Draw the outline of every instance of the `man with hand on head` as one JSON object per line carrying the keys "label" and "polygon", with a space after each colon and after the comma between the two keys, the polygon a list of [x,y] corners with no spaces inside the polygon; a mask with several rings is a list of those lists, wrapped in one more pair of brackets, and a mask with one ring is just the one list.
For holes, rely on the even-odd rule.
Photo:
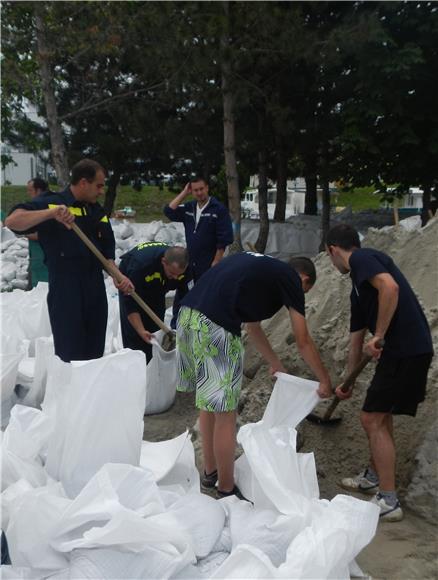
{"label": "man with hand on head", "polygon": [[[172,221],[184,223],[187,247],[190,261],[190,273],[195,284],[200,276],[210,268],[220,262],[223,257],[226,247],[233,242],[233,235],[231,219],[227,208],[215,198],[209,196],[209,187],[204,178],[194,177],[183,189],[164,209],[164,213]],[[183,203],[189,195],[193,196],[194,200]]]}
{"label": "man with hand on head", "polygon": [[[340,224],[329,231],[326,238],[326,249],[334,266],[343,274],[349,273],[352,281],[351,302],[350,343],[347,372],[351,371],[360,361],[366,332],[370,331],[374,336],[365,343],[365,350],[378,361],[375,372],[367,392],[360,417],[362,426],[367,434],[370,452],[370,464],[357,476],[342,479],[341,485],[345,488],[368,494],[374,494],[373,502],[381,508],[380,518],[389,521],[402,520],[403,514],[395,487],[395,447],[393,433],[393,415],[408,415],[415,416],[418,404],[424,401],[428,371],[433,353],[432,340],[428,324],[418,300],[408,282],[389,256],[382,252],[369,248],[362,248],[357,231],[347,224]],[[351,398],[351,390],[344,394],[339,385],[335,393],[340,399]],[[383,349],[378,343],[384,339]]]}
{"label": "man with hand on head", "polygon": [[177,324],[177,350],[180,382],[178,391],[196,391],[196,405],[200,412],[200,427],[204,460],[204,474],[200,481],[204,487],[213,488],[218,483],[217,497],[233,495],[242,496],[234,483],[234,466],[236,427],[236,411],[239,399],[243,368],[243,348],[241,338],[241,325],[245,324],[249,337],[265,360],[269,363],[271,373],[287,371],[274,352],[259,322],[270,318],[285,305],[288,311],[298,350],[319,381],[318,395],[325,399],[332,394],[330,377],[309,334],[305,318],[305,303],[304,294],[315,284],[316,274],[312,261],[307,258],[294,258],[287,264],[271,257],[252,253],[240,253],[225,258],[216,266],[207,271],[182,301]]}
{"label": "man with hand on head", "polygon": [[[101,264],[91,251],[71,229],[70,224],[74,221],[114,266],[115,242],[111,224],[97,200],[103,194],[105,182],[105,172],[102,166],[93,160],[85,159],[74,165],[71,174],[71,183],[64,191],[45,196],[36,196],[32,201],[16,205],[6,220],[7,227],[19,233],[38,233],[39,241],[45,253],[49,276],[48,310],[54,339],[55,352],[65,363],[74,360],[87,360],[101,357],[104,353],[107,318],[107,300]],[[134,288],[127,276],[122,276],[120,282],[114,281],[116,287],[123,292],[131,292]]]}
{"label": "man with hand on head", "polygon": [[[186,293],[186,280],[185,273],[188,263],[188,254],[186,249],[182,247],[172,246],[159,242],[142,242],[121,257],[120,271],[128,277],[134,284],[138,294],[160,319],[164,320],[165,310],[165,295],[169,290],[180,289]],[[142,350],[145,354],[148,363],[152,357],[152,333],[158,330],[158,326],[138,305],[131,296],[119,292],[120,316],[123,346],[135,350]]]}

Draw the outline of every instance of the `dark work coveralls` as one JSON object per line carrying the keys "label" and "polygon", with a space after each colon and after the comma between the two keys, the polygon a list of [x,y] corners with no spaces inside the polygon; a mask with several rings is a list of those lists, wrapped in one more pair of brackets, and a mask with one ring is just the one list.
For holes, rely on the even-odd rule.
{"label": "dark work coveralls", "polygon": [[[176,280],[166,278],[161,260],[169,245],[159,242],[142,242],[121,257],[120,271],[131,279],[136,291],[139,295],[162,321],[166,312],[165,295],[169,290],[178,289],[184,295],[187,291],[187,283],[185,273]],[[130,296],[119,292],[120,316],[123,346],[135,350],[141,350],[146,354],[147,362],[152,358],[152,347],[141,338],[128,320],[128,315],[134,312],[139,312],[145,329],[150,332],[156,332],[159,328],[155,322],[146,314]]]}
{"label": "dark work coveralls", "polygon": [[209,269],[216,253],[217,249],[224,249],[233,242],[233,233],[231,219],[227,207],[211,196],[208,204],[202,212],[199,221],[196,226],[196,217],[197,201],[193,200],[179,206],[174,211],[167,205],[164,209],[164,213],[171,221],[184,223],[187,248],[189,253],[191,274],[195,283],[203,273]]}
{"label": "dark work coveralls", "polygon": [[[55,352],[65,363],[74,360],[87,360],[101,357],[104,353],[108,306],[101,264],[77,235],[55,219],[50,219],[22,233],[38,232],[38,239],[44,251],[49,274],[48,310],[54,339]],[[17,205],[12,209],[42,210],[60,205],[67,206],[76,219],[76,223],[99,249],[107,259],[114,259],[115,251],[115,242],[111,225],[101,206],[97,203],[91,204],[77,201],[68,187],[65,191],[42,197],[38,196],[31,201]]]}

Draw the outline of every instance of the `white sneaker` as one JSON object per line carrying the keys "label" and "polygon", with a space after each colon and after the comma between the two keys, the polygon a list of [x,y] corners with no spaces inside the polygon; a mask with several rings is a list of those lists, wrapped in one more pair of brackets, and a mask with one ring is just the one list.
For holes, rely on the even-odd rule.
{"label": "white sneaker", "polygon": [[347,478],[343,478],[339,484],[345,489],[363,493],[366,494],[375,495],[379,490],[379,484],[371,481],[367,479],[366,475],[368,470],[366,469],[355,477]]}
{"label": "white sneaker", "polygon": [[399,501],[393,506],[388,505],[383,497],[382,498],[378,492],[370,501],[379,507],[380,507],[380,520],[389,521],[399,521],[403,519],[403,512]]}

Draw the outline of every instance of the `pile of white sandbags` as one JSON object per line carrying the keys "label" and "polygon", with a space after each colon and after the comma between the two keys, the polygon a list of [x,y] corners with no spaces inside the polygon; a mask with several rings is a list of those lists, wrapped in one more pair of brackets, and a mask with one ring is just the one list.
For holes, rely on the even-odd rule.
{"label": "pile of white sandbags", "polygon": [[185,236],[183,224],[175,222],[167,223],[160,221],[155,221],[148,223],[131,223],[126,220],[122,222],[118,220],[111,220],[112,225],[116,242],[116,259],[134,247],[141,242],[163,242],[170,245],[186,246]]}
{"label": "pile of white sandbags", "polygon": [[28,286],[29,250],[27,237],[16,237],[14,233],[6,227],[2,227],[1,232],[0,251],[1,269],[0,292],[6,292],[17,288],[25,290]]}
{"label": "pile of white sandbags", "polygon": [[16,406],[2,442],[4,483],[2,495],[2,528],[6,533],[12,565],[3,567],[3,578],[125,578],[331,578],[346,579],[361,574],[353,559],[375,534],[379,510],[375,505],[342,495],[337,496],[331,501],[319,500],[313,454],[297,454],[295,447],[296,432],[294,426],[315,404],[317,383],[280,374],[263,420],[242,429],[239,438],[245,450],[237,470],[239,484],[252,499],[253,504],[232,497],[217,501],[200,493],[199,476],[195,464],[193,447],[187,432],[172,440],[155,443],[142,442],[142,428],[145,368],[141,353],[127,350],[97,360],[67,364],[59,361],[49,369],[49,383],[42,411]]}

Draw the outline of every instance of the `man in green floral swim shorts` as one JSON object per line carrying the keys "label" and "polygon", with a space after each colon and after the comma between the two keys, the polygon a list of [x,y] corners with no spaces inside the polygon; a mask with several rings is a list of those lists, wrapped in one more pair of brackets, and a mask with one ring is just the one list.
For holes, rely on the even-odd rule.
{"label": "man in green floral swim shorts", "polygon": [[276,355],[261,327],[260,321],[271,318],[283,305],[288,308],[292,327],[300,354],[321,383],[318,390],[320,397],[329,397],[332,393],[329,375],[309,334],[305,318],[304,295],[314,284],[316,277],[314,265],[309,258],[294,258],[287,264],[271,257],[253,253],[240,253],[226,258],[205,273],[182,301],[177,324],[177,343],[179,378],[178,390],[184,392],[196,390],[196,405],[200,410],[200,425],[204,463],[204,474],[201,480],[203,487],[212,488],[218,483],[217,496],[242,495],[234,483],[234,460],[236,440],[236,411],[239,399],[243,368],[243,348],[241,340],[241,325],[245,322],[248,334],[259,352],[270,365],[272,374],[286,371]]}

